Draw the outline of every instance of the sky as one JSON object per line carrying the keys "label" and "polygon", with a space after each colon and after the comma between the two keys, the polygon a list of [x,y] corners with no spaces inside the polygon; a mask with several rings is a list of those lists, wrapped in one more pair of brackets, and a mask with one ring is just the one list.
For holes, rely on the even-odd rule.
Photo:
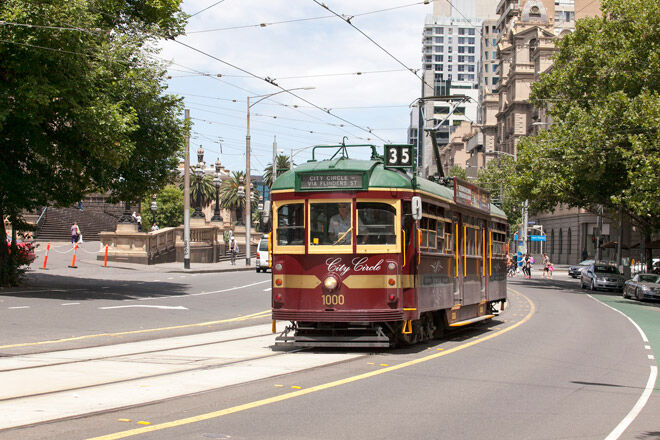
{"label": "sky", "polygon": [[[219,155],[223,166],[232,171],[245,171],[246,165],[247,96],[250,97],[251,174],[261,174],[272,161],[274,136],[280,154],[294,154],[294,163],[301,163],[311,159],[311,145],[338,145],[346,135],[346,144],[375,144],[382,155],[383,143],[406,143],[411,103],[420,95],[421,81],[409,69],[421,69],[422,35],[425,15],[432,14],[432,1],[425,5],[423,0],[322,0],[329,10],[310,0],[184,0],[182,10],[192,15],[186,28],[186,35],[162,44],[159,57],[169,64],[168,92],[183,97],[193,124],[190,144],[192,165],[197,162],[196,149],[203,147],[207,165],[214,164]],[[293,91],[301,99],[284,92],[258,102],[256,97],[295,88],[306,88]],[[358,30],[332,13],[346,16]],[[280,88],[263,79],[273,80]],[[325,155],[317,151],[317,160]]]}

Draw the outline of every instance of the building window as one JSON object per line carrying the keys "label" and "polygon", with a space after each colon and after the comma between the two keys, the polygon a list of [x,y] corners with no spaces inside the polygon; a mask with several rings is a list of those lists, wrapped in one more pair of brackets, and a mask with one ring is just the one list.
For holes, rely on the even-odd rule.
{"label": "building window", "polygon": [[444,29],[441,27],[437,27],[434,29],[436,34],[442,34],[444,33]]}
{"label": "building window", "polygon": [[435,70],[436,71],[442,71],[443,69],[443,65],[441,64],[437,64],[436,63],[434,71]]}
{"label": "building window", "polygon": [[475,47],[471,46],[470,46],[467,48],[467,52],[473,54],[475,53]]}
{"label": "building window", "polygon": [[435,55],[434,58],[436,62],[443,62],[443,55]]}
{"label": "building window", "polygon": [[487,50],[485,53],[485,59],[488,60],[489,58],[489,53]]}
{"label": "building window", "polygon": [[485,84],[485,85],[489,85],[489,78],[487,77],[484,78]]}
{"label": "building window", "polygon": [[465,38],[467,37],[459,37],[458,40],[458,44],[465,44],[467,39]]}
{"label": "building window", "polygon": [[459,28],[458,30],[458,34],[461,35],[466,35],[467,31],[467,29],[465,28]]}
{"label": "building window", "polygon": [[474,72],[475,70],[475,66],[473,65],[469,65],[467,66],[468,72]]}
{"label": "building window", "polygon": [[559,230],[559,236],[558,251],[558,255],[560,255],[562,254],[563,240],[563,230],[561,227]]}
{"label": "building window", "polygon": [[493,85],[496,85],[498,82],[499,81],[499,77],[493,77],[492,81]]}
{"label": "building window", "polygon": [[570,226],[567,230],[567,250],[566,254],[570,256],[572,248],[572,232],[570,228]]}
{"label": "building window", "polygon": [[467,58],[468,62],[473,63],[474,63],[475,59],[475,57],[473,56],[468,56]]}
{"label": "building window", "polygon": [[475,44],[475,38],[469,37],[467,40],[468,44]]}
{"label": "building window", "polygon": [[465,56],[458,56],[458,62],[461,63],[465,62]]}
{"label": "building window", "polygon": [[473,28],[469,28],[468,31],[468,35],[475,35],[475,29]]}
{"label": "building window", "polygon": [[458,65],[458,71],[460,72],[464,72],[465,70],[465,65]]}
{"label": "building window", "polygon": [[448,56],[448,62],[451,63],[452,61],[452,56]]}
{"label": "building window", "polygon": [[436,43],[442,44],[444,39],[443,37],[435,37],[434,40],[435,44]]}
{"label": "building window", "polygon": [[467,52],[464,50],[467,49],[463,46],[459,46],[458,49],[458,53],[463,53]]}

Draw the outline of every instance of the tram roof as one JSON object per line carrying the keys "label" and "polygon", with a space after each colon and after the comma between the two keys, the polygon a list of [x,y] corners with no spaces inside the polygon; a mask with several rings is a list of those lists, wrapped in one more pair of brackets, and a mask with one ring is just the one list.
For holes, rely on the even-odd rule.
{"label": "tram roof", "polygon": [[[412,177],[400,171],[386,168],[382,162],[377,160],[362,160],[345,158],[308,162],[298,165],[294,170],[290,170],[277,177],[272,187],[272,191],[279,191],[296,190],[296,176],[314,174],[346,174],[352,172],[368,175],[368,183],[365,189],[382,188],[393,188],[413,190]],[[454,189],[423,178],[417,177],[417,191],[426,192],[444,199],[450,202],[454,201]],[[506,218],[506,214],[499,208],[491,203],[490,208],[491,214],[499,217]]]}

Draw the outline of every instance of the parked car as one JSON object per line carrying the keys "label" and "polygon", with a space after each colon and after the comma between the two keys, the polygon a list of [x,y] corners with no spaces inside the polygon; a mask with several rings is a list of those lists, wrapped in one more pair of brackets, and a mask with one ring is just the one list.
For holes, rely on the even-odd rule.
{"label": "parked car", "polygon": [[625,279],[616,266],[602,263],[592,263],[582,271],[580,276],[581,288],[585,288],[589,287],[592,290],[602,289],[615,290],[622,290],[625,282]]}
{"label": "parked car", "polygon": [[265,272],[270,268],[269,254],[268,243],[268,235],[263,235],[258,245],[256,257],[256,272],[258,273],[262,271]]}
{"label": "parked car", "polygon": [[638,300],[649,299],[660,299],[660,275],[652,273],[638,273],[630,280],[626,281],[623,290],[623,297],[626,298],[632,297]]}
{"label": "parked car", "polygon": [[571,277],[576,278],[580,278],[581,272],[584,268],[596,262],[592,259],[588,259],[581,262],[576,265],[569,266],[568,273]]}
{"label": "parked car", "polygon": [[[29,265],[35,260],[36,256],[35,252],[35,248],[32,243],[25,242],[17,238],[16,246],[18,251],[17,253],[18,261],[23,265]],[[11,238],[8,234],[6,237],[7,246],[9,250],[9,253],[11,253]]]}

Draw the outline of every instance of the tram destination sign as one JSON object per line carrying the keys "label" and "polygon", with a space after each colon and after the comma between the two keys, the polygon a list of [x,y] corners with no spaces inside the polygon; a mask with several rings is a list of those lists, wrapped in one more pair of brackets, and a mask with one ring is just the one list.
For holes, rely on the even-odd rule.
{"label": "tram destination sign", "polygon": [[458,178],[454,178],[454,200],[457,204],[474,208],[486,212],[490,212],[490,197],[488,192],[482,188]]}
{"label": "tram destination sign", "polygon": [[299,177],[299,190],[326,190],[349,189],[361,189],[363,186],[363,174],[359,173],[347,174],[301,174]]}

